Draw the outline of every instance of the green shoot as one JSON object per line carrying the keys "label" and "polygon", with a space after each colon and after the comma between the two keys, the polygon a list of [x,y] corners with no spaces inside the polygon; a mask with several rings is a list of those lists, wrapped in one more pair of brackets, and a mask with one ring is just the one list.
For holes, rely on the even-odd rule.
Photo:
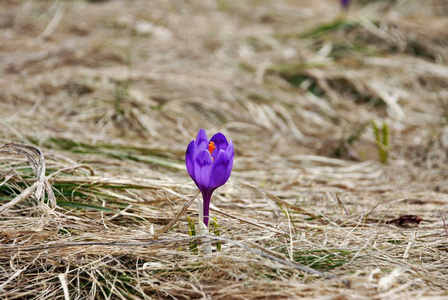
{"label": "green shoot", "polygon": [[380,129],[374,120],[373,119],[372,124],[372,125],[374,132],[375,139],[377,144],[379,155],[380,160],[383,165],[386,165],[388,161],[389,139],[389,132],[387,123],[383,122],[383,125],[380,134]]}
{"label": "green shoot", "polygon": [[[189,229],[189,236],[196,236],[196,231],[194,222],[188,215],[187,217]],[[198,248],[197,243],[198,242],[194,241],[190,243],[190,250],[192,253],[196,253],[198,252]]]}
{"label": "green shoot", "polygon": [[[216,236],[220,236],[220,231],[218,222],[216,217],[212,217],[212,224],[211,224],[213,228],[213,232]],[[221,241],[218,240],[216,247],[217,251],[221,251],[222,248]]]}

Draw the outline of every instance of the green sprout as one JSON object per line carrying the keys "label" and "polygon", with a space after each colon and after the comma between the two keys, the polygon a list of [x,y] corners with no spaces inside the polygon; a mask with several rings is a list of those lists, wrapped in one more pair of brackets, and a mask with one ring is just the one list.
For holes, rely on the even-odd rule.
{"label": "green sprout", "polygon": [[[212,222],[211,227],[213,227],[213,232],[216,236],[220,236],[220,231],[218,222],[216,217],[212,217]],[[217,244],[216,245],[216,249],[217,251],[221,251],[222,248],[221,241],[218,240]]]}
{"label": "green sprout", "polygon": [[[196,231],[194,222],[188,215],[187,217],[189,229],[189,236],[196,236]],[[194,241],[190,243],[190,251],[193,253],[197,253],[198,251],[198,246],[196,241]]]}
{"label": "green sprout", "polygon": [[[380,134],[380,129],[376,123],[374,119],[372,122],[372,126],[374,131],[375,139],[377,144],[379,155],[380,160],[383,165],[386,165],[388,160],[389,142],[389,133],[388,126],[386,122],[383,122],[383,125]],[[381,137],[382,134],[382,139]]]}

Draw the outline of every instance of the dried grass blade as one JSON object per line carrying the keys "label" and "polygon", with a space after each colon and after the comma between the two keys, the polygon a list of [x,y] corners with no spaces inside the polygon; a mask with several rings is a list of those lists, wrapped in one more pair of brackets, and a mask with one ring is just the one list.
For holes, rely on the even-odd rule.
{"label": "dried grass blade", "polygon": [[196,198],[197,197],[199,193],[199,191],[195,196],[190,199],[182,208],[175,218],[173,219],[159,231],[157,233],[155,236],[155,238],[157,238],[161,235],[168,231],[182,216],[193,202]]}
{"label": "dried grass blade", "polygon": [[289,203],[283,200],[282,200],[276,196],[263,190],[252,185],[240,182],[237,182],[236,185],[238,185],[242,187],[248,188],[257,192],[263,195],[270,200],[271,200],[277,203],[280,207],[283,206],[287,207],[287,208],[292,210],[303,214],[313,218],[316,219],[320,219],[320,217],[297,206]]}
{"label": "dried grass blade", "polygon": [[44,191],[46,191],[49,202],[52,207],[56,206],[56,198],[53,192],[52,187],[45,176],[46,167],[44,155],[37,147],[19,143],[12,142],[3,145],[0,149],[0,153],[3,153],[17,155],[24,155],[29,162],[37,178],[37,181],[12,200],[4,205],[0,207],[0,213],[24,200],[30,196],[32,192],[35,192],[36,199],[43,200],[44,195]]}

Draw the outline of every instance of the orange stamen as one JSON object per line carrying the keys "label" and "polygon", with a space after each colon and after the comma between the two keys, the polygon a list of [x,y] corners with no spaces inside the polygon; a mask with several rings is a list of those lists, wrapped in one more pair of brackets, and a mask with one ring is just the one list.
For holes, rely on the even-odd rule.
{"label": "orange stamen", "polygon": [[216,146],[215,146],[213,141],[210,141],[209,146],[208,144],[208,148],[211,155],[216,148]]}

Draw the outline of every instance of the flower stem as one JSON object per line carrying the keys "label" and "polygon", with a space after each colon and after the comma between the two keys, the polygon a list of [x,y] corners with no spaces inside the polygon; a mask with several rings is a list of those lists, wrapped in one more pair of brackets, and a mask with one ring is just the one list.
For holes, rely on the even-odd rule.
{"label": "flower stem", "polygon": [[203,218],[200,217],[200,220],[203,220],[203,222],[207,228],[209,225],[209,210],[211,198],[211,193],[205,193],[205,195],[203,195]]}
{"label": "flower stem", "polygon": [[198,215],[199,215],[198,217],[199,221],[202,221],[204,218],[203,203],[203,200],[198,197],[197,199],[198,205]]}
{"label": "flower stem", "polygon": [[[206,254],[211,254],[212,252],[211,243],[210,238],[203,238],[202,241],[202,245],[203,253]],[[201,219],[198,222],[198,229],[199,235],[205,235],[209,234],[209,232],[208,228]]]}
{"label": "flower stem", "polygon": [[[209,220],[209,208],[210,204],[211,196],[212,193],[202,193],[203,197],[203,199],[198,199],[198,208],[199,212],[198,227],[198,231],[199,235],[205,235],[209,234],[208,226]],[[211,242],[209,238],[205,238],[203,239],[202,240],[202,247],[204,254],[208,254],[212,253],[211,244]]]}

